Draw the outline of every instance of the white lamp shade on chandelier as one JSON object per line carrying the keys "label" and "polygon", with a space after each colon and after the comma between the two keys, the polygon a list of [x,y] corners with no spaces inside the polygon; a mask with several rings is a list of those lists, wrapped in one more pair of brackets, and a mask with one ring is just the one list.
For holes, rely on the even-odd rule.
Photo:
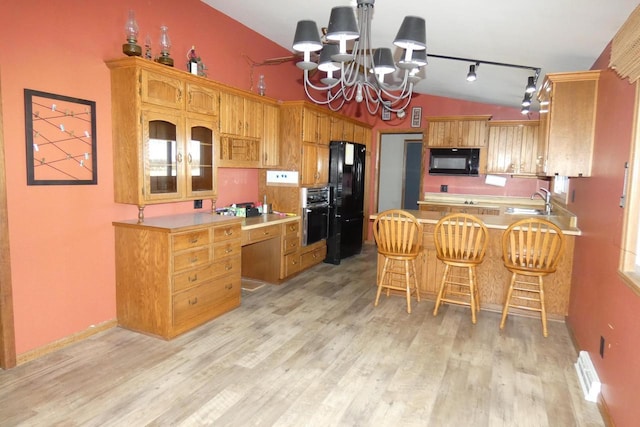
{"label": "white lamp shade on chandelier", "polygon": [[[411,101],[414,84],[420,79],[418,72],[427,64],[425,19],[414,16],[405,17],[393,43],[400,51],[399,60],[395,63],[392,50],[388,48],[371,48],[371,19],[375,0],[357,0],[357,18],[353,8],[346,6],[332,8],[326,34],[326,43],[322,44],[316,23],[309,20],[298,21],[294,39],[293,50],[303,53],[303,58],[296,65],[304,71],[304,85],[307,96],[315,103],[325,105],[336,112],[346,103],[354,99],[358,102],[365,102],[370,114],[376,114],[381,107],[395,113],[401,118]],[[326,75],[319,77],[320,84],[310,82],[310,71],[316,69]],[[395,74],[401,75],[401,81],[395,84],[385,82],[385,76]],[[311,53],[320,51],[318,62],[311,61]],[[352,45],[350,51],[348,45]]]}

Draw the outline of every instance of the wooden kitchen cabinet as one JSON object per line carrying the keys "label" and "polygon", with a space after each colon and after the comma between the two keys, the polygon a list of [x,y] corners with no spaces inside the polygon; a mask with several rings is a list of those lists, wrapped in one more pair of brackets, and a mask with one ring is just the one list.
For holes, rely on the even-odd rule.
{"label": "wooden kitchen cabinet", "polygon": [[470,205],[466,205],[436,204],[429,203],[427,204],[422,203],[418,205],[420,211],[425,211],[442,212],[443,214],[454,213],[465,213],[473,215],[500,215],[500,209],[496,207],[487,207]]}
{"label": "wooden kitchen cabinet", "polygon": [[279,112],[279,107],[275,105],[265,104],[263,107],[264,118],[263,122],[262,143],[262,161],[261,166],[265,168],[278,167],[280,162],[279,151],[280,153],[279,144],[280,123]]}
{"label": "wooden kitchen cabinet", "polygon": [[152,218],[141,224],[135,221],[114,222],[116,257],[116,303],[118,324],[125,328],[168,339],[190,330],[240,305],[241,291],[240,261],[241,257],[241,219],[199,213]]}
{"label": "wooden kitchen cabinet", "polygon": [[342,117],[336,116],[335,115],[330,118],[331,123],[330,138],[331,141],[354,141],[354,123]]}
{"label": "wooden kitchen cabinet", "polygon": [[314,186],[328,183],[329,154],[330,150],[328,146],[323,146],[314,144],[304,143],[302,145],[301,186]]}
{"label": "wooden kitchen cabinet", "polygon": [[427,118],[428,126],[427,133],[428,137],[427,142],[428,147],[485,147],[488,131],[488,122],[492,116],[447,116],[445,117],[431,117]]}
{"label": "wooden kitchen cabinet", "polygon": [[588,71],[584,72],[547,74],[538,95],[538,99],[540,103],[540,134],[538,174],[546,176],[559,175],[573,177],[586,177],[591,175],[594,140],[599,71]]}
{"label": "wooden kitchen cabinet", "polygon": [[326,113],[310,109],[305,109],[302,113],[303,126],[302,141],[322,145],[329,145],[331,138],[331,122],[329,117]]}
{"label": "wooden kitchen cabinet", "polygon": [[280,279],[285,279],[299,272],[301,268],[300,255],[300,221],[294,221],[282,225],[282,255],[280,273]]}
{"label": "wooden kitchen cabinet", "polygon": [[130,57],[106,62],[111,71],[113,137],[114,202],[138,205],[142,220],[144,207],[149,204],[209,198],[215,200],[216,196],[214,153],[218,126],[219,93],[216,86],[200,77],[136,57]]}
{"label": "wooden kitchen cabinet", "polygon": [[490,121],[488,127],[487,160],[486,173],[496,174],[537,175],[538,157],[539,121]]}

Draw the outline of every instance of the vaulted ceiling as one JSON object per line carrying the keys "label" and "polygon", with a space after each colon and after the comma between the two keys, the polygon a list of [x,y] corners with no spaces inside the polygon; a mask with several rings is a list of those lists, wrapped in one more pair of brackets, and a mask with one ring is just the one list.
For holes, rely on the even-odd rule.
{"label": "vaulted ceiling", "polygon": [[[379,0],[375,2],[372,26],[373,47],[390,47],[405,15],[421,16],[426,20],[427,54],[525,66],[541,69],[538,87],[546,73],[588,70],[599,56],[629,15],[638,4],[638,0],[538,0],[534,1],[514,0]],[[477,68],[477,80],[471,83],[466,81],[466,74],[474,61],[457,61],[430,56],[424,72],[424,78],[415,87],[415,92],[520,108],[528,76],[534,75],[532,70],[483,64]],[[266,1],[244,0],[201,0],[290,51],[297,22],[304,19],[315,20],[319,28],[327,26],[331,8],[337,6],[355,6],[356,0],[310,1],[272,0]]]}

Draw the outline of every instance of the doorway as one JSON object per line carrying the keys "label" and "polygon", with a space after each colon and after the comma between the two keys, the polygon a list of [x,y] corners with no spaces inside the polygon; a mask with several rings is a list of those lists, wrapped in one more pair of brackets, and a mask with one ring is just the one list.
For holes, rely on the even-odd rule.
{"label": "doorway", "polygon": [[378,212],[389,209],[416,209],[421,189],[422,165],[422,133],[381,133],[378,153],[379,157],[378,188]]}

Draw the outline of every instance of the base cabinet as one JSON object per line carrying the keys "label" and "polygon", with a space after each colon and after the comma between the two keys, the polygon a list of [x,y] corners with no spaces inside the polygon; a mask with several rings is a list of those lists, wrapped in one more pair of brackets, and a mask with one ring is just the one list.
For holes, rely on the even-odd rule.
{"label": "base cabinet", "polygon": [[140,224],[134,221],[114,222],[116,254],[116,297],[118,324],[125,328],[168,339],[194,328],[240,305],[241,289],[241,220],[218,217],[208,214],[189,214],[148,219]]}

